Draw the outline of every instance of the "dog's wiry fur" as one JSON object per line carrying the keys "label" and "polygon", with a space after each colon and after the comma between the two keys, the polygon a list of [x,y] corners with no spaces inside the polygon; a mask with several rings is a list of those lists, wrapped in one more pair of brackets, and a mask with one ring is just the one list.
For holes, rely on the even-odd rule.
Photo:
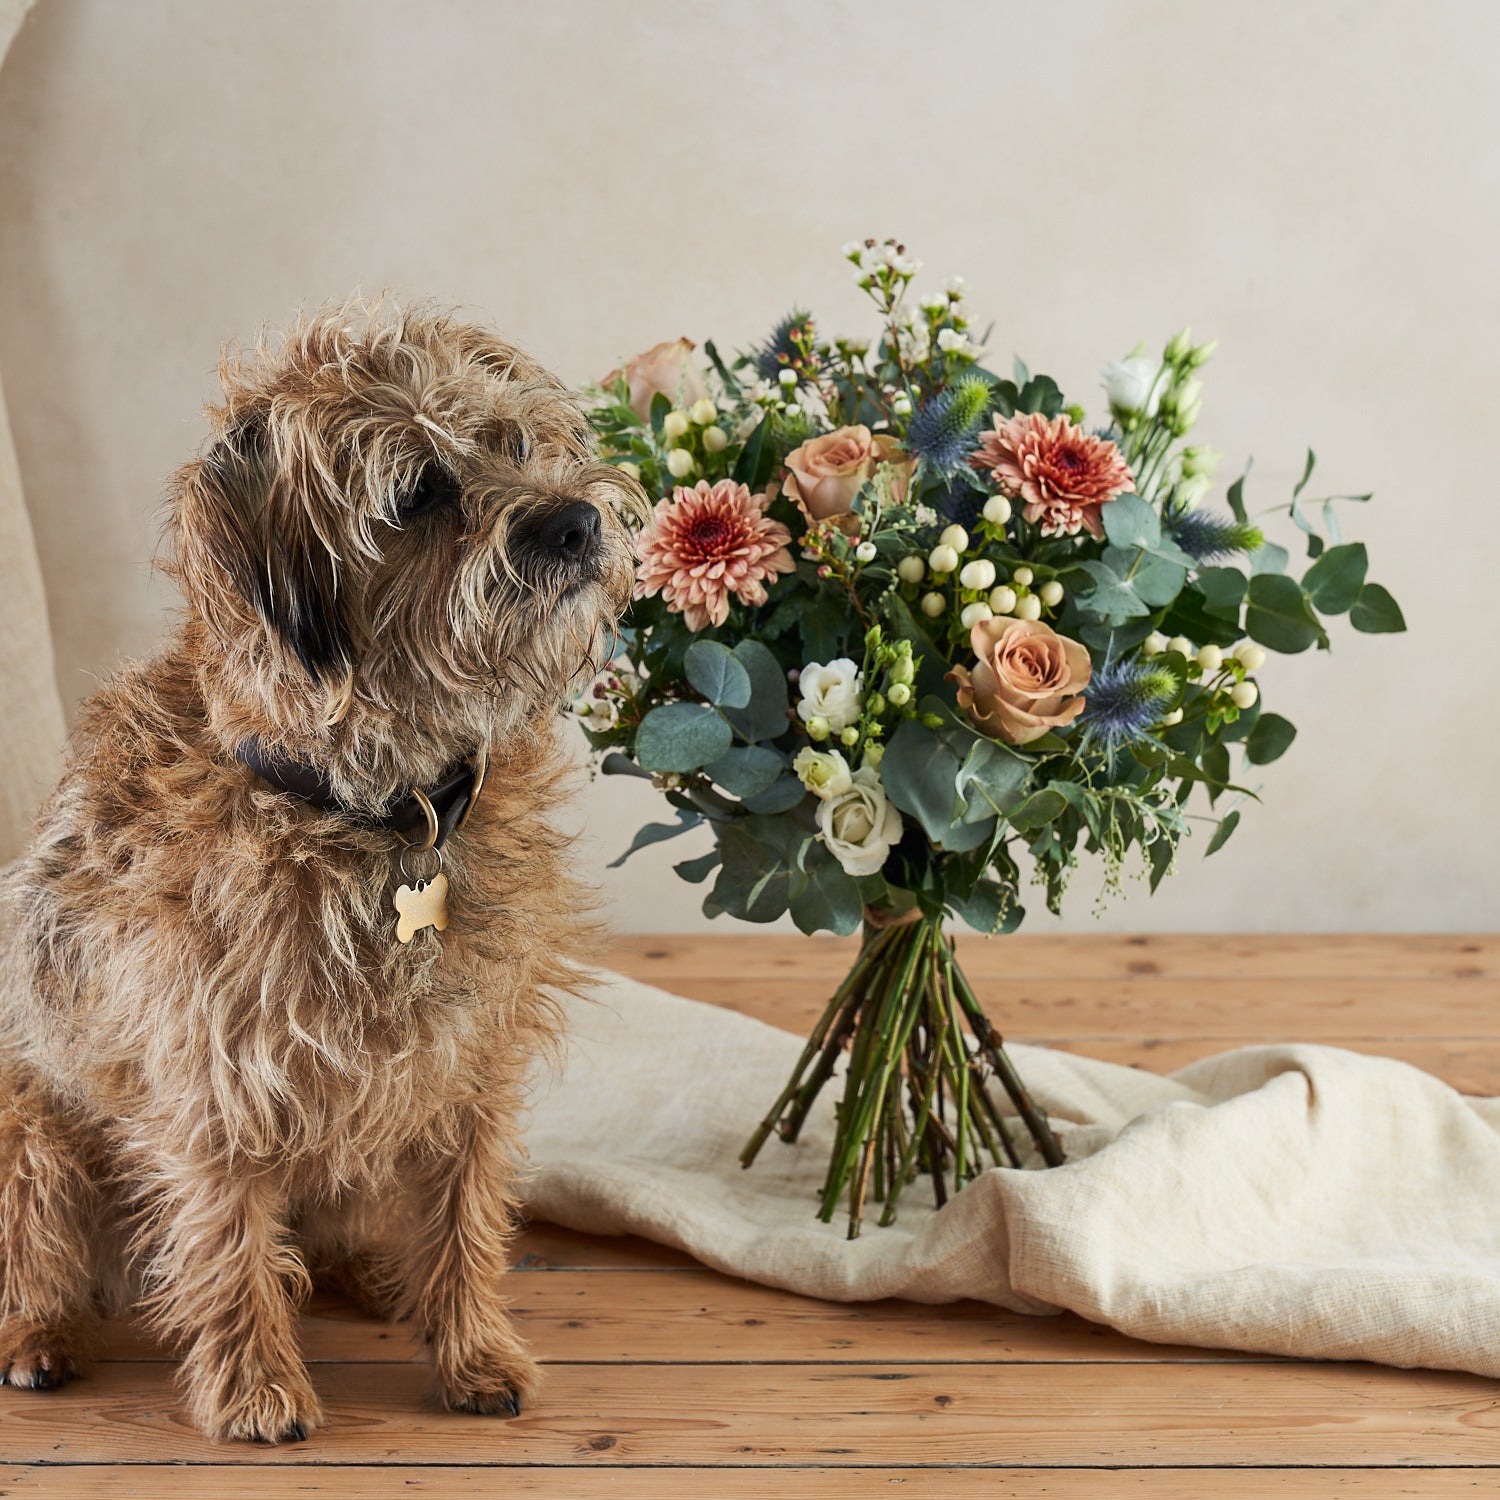
{"label": "dog's wiry fur", "polygon": [[[61,783],[42,813],[34,845],[0,888],[0,1377],[17,1386],[55,1385],[75,1371],[96,1310],[133,1294],[184,1349],[183,1378],[194,1418],[210,1435],[271,1441],[304,1436],[320,1415],[296,1342],[296,1308],[316,1274],[344,1283],[371,1304],[413,1317],[431,1345],[440,1400],[452,1408],[506,1414],[533,1395],[536,1372],[508,1319],[501,1285],[518,1153],[518,1114],[528,1063],[555,1033],[548,993],[580,987],[581,901],[548,814],[560,798],[563,763],[551,737],[558,703],[596,663],[631,581],[625,514],[641,503],[635,487],[595,459],[579,407],[545,370],[487,333],[431,310],[352,304],[306,318],[278,343],[225,359],[211,443],[173,479],[168,512],[169,563],[188,608],[158,653],[121,671],[84,708]],[[451,926],[395,941],[393,835],[355,817],[320,811],[259,781],[232,753],[246,736],[324,772],[346,805],[375,812],[481,746],[490,749],[489,782],[470,820],[444,850],[453,893]],[[600,513],[598,544],[581,563],[537,543],[537,524],[581,500]]]}

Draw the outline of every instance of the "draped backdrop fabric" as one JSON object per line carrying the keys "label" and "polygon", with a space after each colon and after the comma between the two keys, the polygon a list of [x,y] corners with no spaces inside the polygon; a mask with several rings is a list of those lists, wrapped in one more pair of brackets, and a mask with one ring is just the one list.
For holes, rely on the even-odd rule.
{"label": "draped backdrop fabric", "polygon": [[[0,562],[5,586],[0,592],[0,780],[0,865],[21,852],[36,808],[55,776],[64,733],[64,717],[56,682],[50,630],[43,585],[4,401],[4,388],[0,384]],[[0,65],[31,4],[31,0],[0,0]]]}
{"label": "draped backdrop fabric", "polygon": [[748,1017],[604,975],[593,1002],[569,1002],[570,1048],[558,1072],[539,1076],[527,1138],[533,1170],[524,1193],[528,1213],[588,1233],[633,1233],[680,1248],[718,1270],[810,1296],[853,1302],[892,1296],[933,1303],[974,1297],[1021,1313],[1073,1312],[1146,1340],[1324,1359],[1354,1359],[1500,1375],[1500,1100],[1470,1099],[1405,1063],[1315,1045],[1257,1046],[1202,1060],[1167,1077],[1045,1049],[1012,1047],[1021,1074],[1060,1132],[1070,1161],[1056,1170],[989,1170],[936,1211],[916,1183],[903,1196],[898,1224],[846,1239],[844,1212],[824,1226],[814,1216],[833,1129],[830,1089],[794,1146],[770,1140],[751,1169],[740,1168],[737,1153],[792,1068],[801,1040]]}

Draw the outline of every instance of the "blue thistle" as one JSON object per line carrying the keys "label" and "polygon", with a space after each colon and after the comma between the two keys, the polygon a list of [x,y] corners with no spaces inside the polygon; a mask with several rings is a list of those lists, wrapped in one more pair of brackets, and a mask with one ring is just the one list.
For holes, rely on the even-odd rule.
{"label": "blue thistle", "polygon": [[767,381],[775,382],[783,368],[787,368],[798,352],[790,337],[792,330],[798,328],[807,329],[811,319],[811,313],[795,307],[778,322],[767,341],[753,352],[758,374]]}
{"label": "blue thistle", "polygon": [[1265,542],[1261,529],[1247,523],[1240,523],[1232,518],[1196,510],[1188,510],[1174,514],[1169,510],[1165,518],[1170,537],[1182,550],[1199,562],[1207,562],[1257,550]]}
{"label": "blue thistle", "polygon": [[1094,671],[1085,693],[1086,707],[1080,721],[1087,741],[1102,744],[1110,753],[1123,745],[1145,739],[1169,710],[1179,691],[1178,679],[1167,667],[1144,658],[1134,657],[1111,660]]}
{"label": "blue thistle", "polygon": [[906,444],[909,451],[938,473],[951,474],[966,459],[973,445],[973,439],[990,405],[991,386],[981,375],[964,376],[945,390],[925,401],[912,418],[906,431]]}
{"label": "blue thistle", "polygon": [[977,489],[958,477],[943,489],[926,497],[926,501],[938,514],[945,525],[956,523],[971,531],[977,528],[983,507],[991,492]]}

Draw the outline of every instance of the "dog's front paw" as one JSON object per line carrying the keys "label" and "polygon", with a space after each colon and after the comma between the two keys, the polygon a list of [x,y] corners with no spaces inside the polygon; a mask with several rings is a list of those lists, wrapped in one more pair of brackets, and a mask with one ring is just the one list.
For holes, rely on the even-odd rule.
{"label": "dog's front paw", "polygon": [[441,1380],[441,1401],[446,1410],[514,1419],[534,1403],[539,1383],[539,1370],[528,1357],[511,1355],[505,1358],[481,1361],[464,1373]]}
{"label": "dog's front paw", "polygon": [[210,1436],[220,1440],[243,1441],[272,1445],[305,1440],[310,1432],[322,1424],[322,1417],[315,1398],[305,1383],[280,1383],[269,1381],[249,1387],[212,1415],[204,1424]]}
{"label": "dog's front paw", "polygon": [[78,1363],[71,1339],[60,1331],[26,1320],[8,1320],[0,1329],[0,1383],[19,1389],[44,1390],[58,1388],[78,1373]]}

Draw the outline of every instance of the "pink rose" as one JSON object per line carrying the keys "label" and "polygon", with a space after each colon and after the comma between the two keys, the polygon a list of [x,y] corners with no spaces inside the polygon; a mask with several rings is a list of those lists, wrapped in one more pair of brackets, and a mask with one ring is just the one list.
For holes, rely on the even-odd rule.
{"label": "pink rose", "polygon": [[1082,692],[1091,678],[1091,664],[1087,650],[1079,643],[1056,634],[1048,624],[999,616],[975,623],[970,636],[977,661],[972,670],[954,666],[947,678],[958,684],[958,702],[979,732],[1021,746],[1075,720],[1086,705]]}
{"label": "pink rose", "polygon": [[903,498],[913,465],[890,436],[875,437],[865,425],[845,427],[806,442],[788,455],[786,493],[796,502],[812,525],[847,515],[857,494],[882,462],[897,466],[896,498]]}
{"label": "pink rose", "polygon": [[[624,371],[629,387],[629,405],[642,419],[649,419],[652,398],[659,393],[665,395],[675,408],[685,408],[708,395],[702,375],[690,356],[696,345],[686,337],[660,343],[628,360]],[[618,379],[620,373],[617,369],[604,379],[607,387]]]}

